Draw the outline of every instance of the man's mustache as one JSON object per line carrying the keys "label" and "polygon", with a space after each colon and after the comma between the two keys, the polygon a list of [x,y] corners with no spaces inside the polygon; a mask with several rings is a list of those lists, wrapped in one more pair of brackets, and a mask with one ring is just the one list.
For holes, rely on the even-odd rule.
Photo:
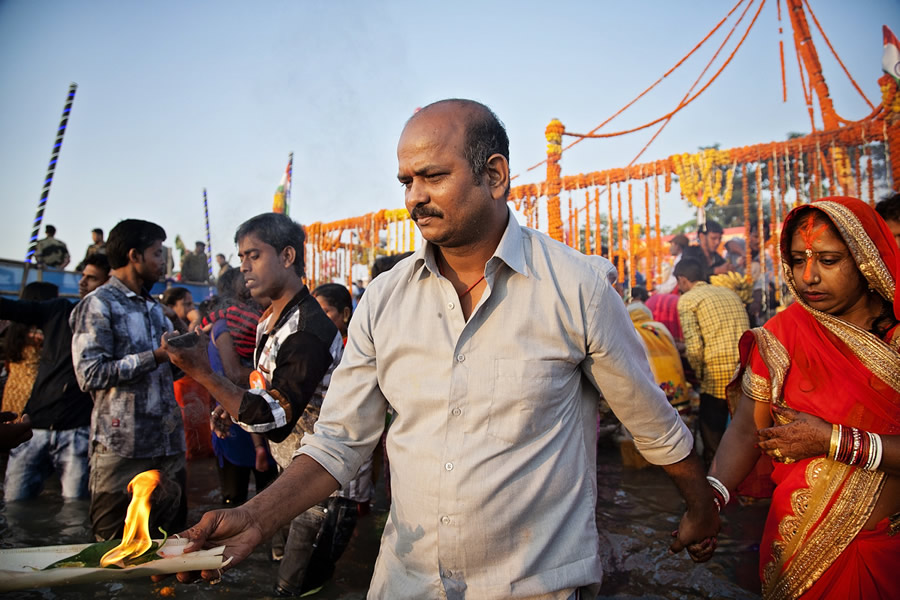
{"label": "man's mustache", "polygon": [[416,221],[420,218],[425,217],[430,217],[443,218],[443,213],[439,210],[435,208],[426,206],[415,206],[410,214],[412,220]]}

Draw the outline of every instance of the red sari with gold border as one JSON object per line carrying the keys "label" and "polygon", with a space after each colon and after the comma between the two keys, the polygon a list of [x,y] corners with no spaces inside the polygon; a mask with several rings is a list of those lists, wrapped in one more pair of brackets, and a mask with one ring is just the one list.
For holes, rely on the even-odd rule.
{"label": "red sari with gold border", "polygon": [[[760,574],[765,598],[900,598],[900,521],[884,518],[873,531],[862,530],[880,495],[886,474],[847,466],[820,456],[785,465],[763,456],[757,471],[770,472],[774,488],[771,506],[760,547]],[[761,327],[745,333],[741,341],[741,369],[727,391],[732,403],[743,393],[754,400],[773,403],[818,416],[827,421],[885,435],[900,435],[900,334],[896,325],[882,340],[871,333],[810,307],[800,299]],[[836,226],[869,285],[894,306],[895,316],[900,317],[894,291],[900,253],[886,225],[868,205],[853,198],[826,198],[810,205],[824,213]],[[786,283],[795,293],[790,266],[790,240],[780,240]],[[798,208],[785,219],[785,232]],[[742,491],[761,480],[750,478]]]}

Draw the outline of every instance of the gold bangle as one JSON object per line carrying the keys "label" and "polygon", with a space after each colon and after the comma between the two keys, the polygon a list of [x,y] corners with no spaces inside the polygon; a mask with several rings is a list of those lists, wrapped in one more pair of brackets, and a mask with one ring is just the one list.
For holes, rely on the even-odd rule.
{"label": "gold bangle", "polygon": [[841,429],[839,424],[833,424],[833,427],[830,441],[830,445],[827,457],[832,460],[835,460],[841,435]]}

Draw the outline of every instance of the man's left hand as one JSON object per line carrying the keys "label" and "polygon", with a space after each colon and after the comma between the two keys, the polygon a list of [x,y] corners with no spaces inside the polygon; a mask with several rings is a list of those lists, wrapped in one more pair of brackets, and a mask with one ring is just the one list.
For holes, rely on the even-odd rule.
{"label": "man's left hand", "polygon": [[167,354],[171,362],[181,369],[189,376],[195,379],[199,376],[211,373],[212,371],[209,361],[208,352],[209,337],[201,331],[197,331],[199,338],[198,342],[194,345],[190,347],[178,348],[167,344],[167,339],[176,335],[167,333],[163,335],[161,342],[161,347]]}
{"label": "man's left hand", "polygon": [[677,553],[686,548],[689,554],[694,562],[705,562],[711,558],[716,548],[717,542],[717,537],[721,524],[714,503],[710,503],[708,510],[700,511],[688,511],[683,515],[678,529],[671,535],[675,538],[670,547],[670,552]]}

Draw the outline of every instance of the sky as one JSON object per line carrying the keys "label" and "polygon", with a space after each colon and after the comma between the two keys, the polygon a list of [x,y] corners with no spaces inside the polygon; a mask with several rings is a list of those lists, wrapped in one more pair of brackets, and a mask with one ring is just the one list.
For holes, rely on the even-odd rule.
{"label": "sky", "polygon": [[[82,257],[94,226],[108,231],[122,218],[140,218],[160,223],[168,233],[168,246],[179,233],[188,245],[205,238],[202,189],[208,190],[212,251],[234,255],[233,233],[241,221],[268,210],[291,151],[294,157],[291,216],[302,223],[327,222],[403,205],[402,189],[397,181],[396,144],[404,123],[416,108],[446,97],[473,98],[489,105],[506,125],[511,141],[511,168],[516,184],[543,181],[545,169],[526,170],[546,156],[544,130],[551,118],[561,119],[568,131],[585,132],[602,122],[663,74],[707,34],[738,0],[522,1],[393,2],[285,0],[264,1],[134,0],[0,0],[0,257],[21,261],[25,254],[54,139],[70,82],[79,84],[44,216],[68,245],[75,263]],[[810,130],[786,8],[782,2],[781,36],[776,1],[768,0],[736,57],[704,94],[679,113],[640,160],[649,161],[716,143],[726,148],[785,139],[788,132]],[[812,7],[831,42],[869,99],[879,104],[883,24],[900,34],[900,3],[895,0],[811,0]],[[673,110],[731,27],[727,26],[660,85],[601,132],[637,126]],[[562,156],[562,175],[626,166],[649,138],[653,129],[627,136],[581,142]],[[837,112],[847,119],[861,119],[871,112],[836,64],[810,17],[810,25]],[[663,199],[662,223],[674,226],[693,217],[685,203],[675,196]],[[778,41],[784,40],[788,101],[782,102]],[[738,31],[743,31],[761,1],[756,0]]]}

